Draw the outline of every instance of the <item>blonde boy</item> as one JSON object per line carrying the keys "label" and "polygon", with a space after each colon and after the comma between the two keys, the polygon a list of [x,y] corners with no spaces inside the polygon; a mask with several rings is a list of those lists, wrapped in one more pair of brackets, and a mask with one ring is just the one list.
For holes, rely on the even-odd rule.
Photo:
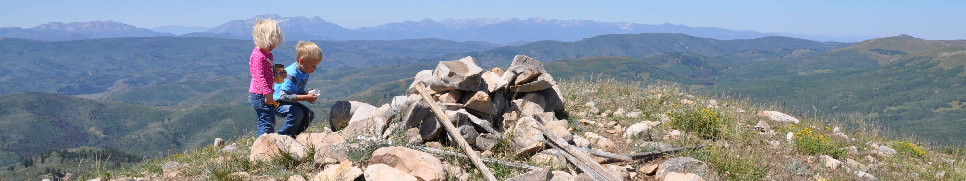
{"label": "blonde boy", "polygon": [[256,137],[266,133],[270,133],[274,132],[274,127],[275,117],[274,115],[276,102],[270,98],[274,93],[272,86],[274,82],[273,61],[273,57],[272,50],[283,42],[282,32],[278,25],[277,21],[270,19],[258,20],[252,28],[252,36],[254,40],[255,47],[252,51],[249,62],[251,78],[249,93],[249,101],[256,113],[258,122],[256,129]]}
{"label": "blonde boy", "polygon": [[280,103],[275,113],[286,119],[278,133],[284,135],[295,137],[306,129],[311,123],[314,118],[314,112],[297,101],[305,101],[314,104],[318,97],[318,94],[309,94],[305,89],[305,85],[308,81],[309,75],[315,71],[318,65],[322,60],[322,53],[320,48],[314,43],[306,41],[300,41],[296,47],[296,62],[286,67],[285,70],[289,75],[283,82],[274,86],[275,92],[273,98]]}

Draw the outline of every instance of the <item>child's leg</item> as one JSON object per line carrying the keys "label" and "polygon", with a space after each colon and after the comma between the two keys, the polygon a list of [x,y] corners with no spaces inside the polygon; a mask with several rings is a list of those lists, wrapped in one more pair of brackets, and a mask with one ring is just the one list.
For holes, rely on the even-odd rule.
{"label": "child's leg", "polygon": [[266,133],[270,133],[274,132],[274,128],[275,118],[274,113],[275,111],[273,106],[265,104],[265,99],[264,95],[256,94],[250,94],[249,99],[250,104],[252,105],[256,113],[257,117],[256,138],[261,135]]}
{"label": "child's leg", "polygon": [[303,104],[296,104],[302,108],[304,115],[303,115],[305,119],[303,119],[300,123],[298,131],[296,135],[301,133],[302,132],[303,132],[310,126],[314,119],[314,111],[313,111]]}
{"label": "child's leg", "polygon": [[301,123],[305,118],[304,111],[300,103],[286,102],[279,102],[280,106],[278,107],[276,112],[281,116],[285,118],[285,120],[280,128],[278,132],[279,134],[286,135],[290,136],[294,138],[301,131],[299,131]]}

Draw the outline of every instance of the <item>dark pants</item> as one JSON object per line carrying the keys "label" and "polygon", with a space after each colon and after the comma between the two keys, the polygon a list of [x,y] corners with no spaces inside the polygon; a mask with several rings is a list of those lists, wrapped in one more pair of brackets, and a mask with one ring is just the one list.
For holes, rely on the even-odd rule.
{"label": "dark pants", "polygon": [[258,94],[250,93],[249,97],[249,101],[256,113],[257,117],[256,138],[261,135],[267,133],[274,133],[274,128],[275,118],[274,114],[276,110],[274,106],[269,105],[265,103],[265,99],[264,95]]}
{"label": "dark pants", "polygon": [[276,111],[277,115],[285,118],[285,121],[278,132],[279,134],[288,136],[295,137],[302,132],[306,130],[309,125],[310,125],[314,118],[314,112],[302,104],[297,102],[281,101],[279,106]]}

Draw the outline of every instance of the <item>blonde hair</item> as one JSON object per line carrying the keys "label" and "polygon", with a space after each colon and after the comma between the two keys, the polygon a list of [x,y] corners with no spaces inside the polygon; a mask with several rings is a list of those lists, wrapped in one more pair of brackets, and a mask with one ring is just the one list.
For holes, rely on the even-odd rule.
{"label": "blonde hair", "polygon": [[299,41],[296,47],[296,61],[301,60],[317,60],[321,61],[322,59],[322,52],[321,50],[315,43],[307,41]]}
{"label": "blonde hair", "polygon": [[280,28],[277,21],[270,19],[265,19],[259,20],[253,25],[252,30],[252,36],[254,40],[255,45],[260,48],[266,48],[279,45],[283,42],[284,39]]}

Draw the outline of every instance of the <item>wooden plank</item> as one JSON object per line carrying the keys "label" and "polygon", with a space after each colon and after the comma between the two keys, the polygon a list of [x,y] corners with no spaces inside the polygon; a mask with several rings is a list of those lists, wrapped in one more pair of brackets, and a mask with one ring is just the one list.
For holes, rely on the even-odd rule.
{"label": "wooden plank", "polygon": [[[595,171],[588,165],[584,163],[572,155],[571,155],[564,151],[558,151],[558,154],[562,155],[566,160],[573,164],[580,170],[589,175],[592,179],[597,180],[608,180],[608,178]],[[556,145],[552,144],[550,145],[554,145],[555,148],[560,149]]]}
{"label": "wooden plank", "polygon": [[[551,131],[547,128],[539,121],[536,122],[538,128],[539,128],[552,145],[565,151],[569,154],[573,156],[577,161],[587,165],[592,171],[598,173],[605,178],[601,180],[616,181],[624,180],[616,177],[616,175],[601,165],[583,152],[572,147],[566,141],[561,138],[557,136]],[[584,172],[591,173],[587,171],[589,170],[584,170]]]}
{"label": "wooden plank", "polygon": [[633,161],[632,157],[626,155],[613,153],[597,150],[579,147],[573,146],[575,148],[581,151],[584,151],[593,155],[621,161],[625,161],[628,162]]}
{"label": "wooden plank", "polygon": [[421,83],[416,87],[419,93],[423,98],[430,106],[432,112],[434,112],[437,117],[439,122],[443,125],[445,129],[464,151],[471,161],[481,172],[489,181],[498,181],[495,177],[482,161],[475,151],[464,139],[456,128],[451,122],[448,116],[440,108],[428,93],[425,89],[425,84]]}

